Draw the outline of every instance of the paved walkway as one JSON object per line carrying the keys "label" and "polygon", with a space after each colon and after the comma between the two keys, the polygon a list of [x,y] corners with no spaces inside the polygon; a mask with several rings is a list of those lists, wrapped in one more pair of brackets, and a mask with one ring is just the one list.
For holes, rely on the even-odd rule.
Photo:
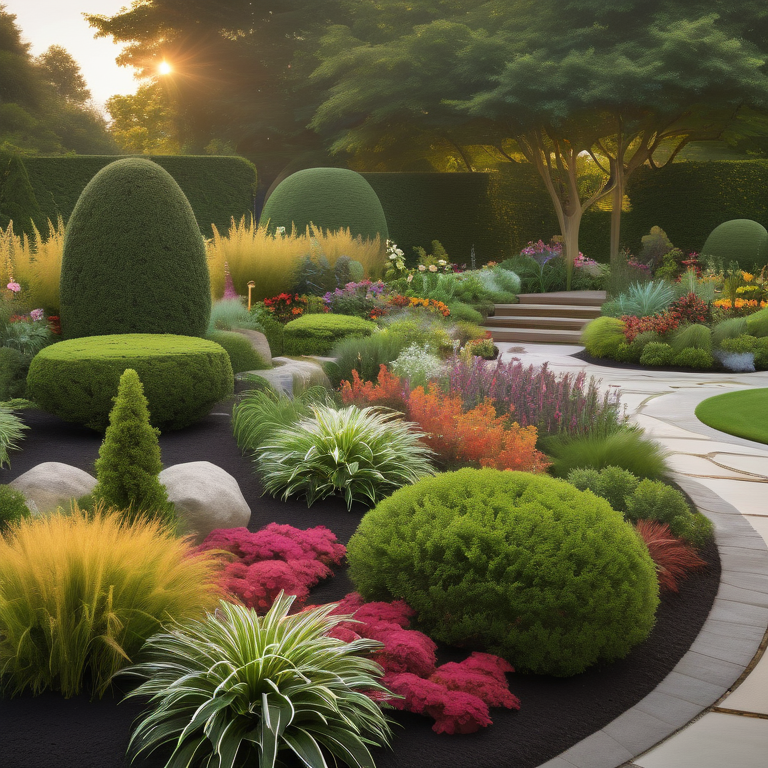
{"label": "paved walkway", "polygon": [[745,388],[768,387],[768,372],[734,375],[645,371],[594,366],[568,356],[582,347],[526,344],[522,347],[499,343],[505,360],[511,355],[536,365],[548,362],[555,371],[586,371],[602,380],[602,387],[619,386],[631,419],[670,451],[669,461],[679,482],[714,523],[724,571],[715,604],[699,637],[680,663],[652,694],[608,726],[541,767],[545,768],[714,768],[766,768],[768,764],[768,653],[764,654],[768,616],[768,446],[717,432],[698,421],[693,413],[697,404],[709,396]]}

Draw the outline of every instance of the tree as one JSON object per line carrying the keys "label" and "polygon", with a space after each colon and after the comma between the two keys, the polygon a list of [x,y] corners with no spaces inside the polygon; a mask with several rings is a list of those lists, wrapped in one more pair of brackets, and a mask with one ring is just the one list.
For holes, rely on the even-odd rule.
{"label": "tree", "polygon": [[153,83],[142,85],[133,95],[115,95],[108,100],[106,106],[112,120],[110,127],[111,134],[122,151],[133,154],[178,154],[181,148],[175,134],[174,116],[159,85]]}
{"label": "tree", "polygon": [[80,104],[87,102],[91,98],[91,94],[83,77],[78,64],[65,49],[57,45],[52,45],[36,59],[37,65],[43,76],[54,88],[60,97]]}
{"label": "tree", "polygon": [[[312,77],[316,83],[327,84],[325,99],[314,115],[312,126],[334,139],[333,151],[356,149],[379,140],[394,123],[449,136],[471,128],[478,144],[487,144],[511,161],[517,151],[536,167],[550,195],[560,223],[570,275],[582,216],[591,205],[612,194],[620,202],[628,175],[672,143],[671,158],[694,137],[717,137],[733,126],[744,104],[763,105],[768,91],[765,48],[758,48],[765,35],[746,33],[766,18],[764,9],[752,0],[733,4],[726,19],[706,11],[706,3],[652,0],[627,0],[618,5],[595,0],[464,0],[451,4],[451,14],[381,39],[380,9],[366,0],[355,5],[370,21],[329,30],[319,53],[322,62]],[[589,156],[606,171],[597,187],[589,184]],[[619,205],[614,206],[615,246],[618,242]],[[361,35],[367,27],[378,31]],[[429,11],[435,4],[424,0]]]}

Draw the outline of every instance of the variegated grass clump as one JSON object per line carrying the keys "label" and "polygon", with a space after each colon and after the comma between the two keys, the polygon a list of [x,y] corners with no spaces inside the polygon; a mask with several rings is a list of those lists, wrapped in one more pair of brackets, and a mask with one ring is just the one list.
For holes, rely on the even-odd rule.
{"label": "variegated grass clump", "polygon": [[24,430],[29,429],[13,411],[12,409],[0,404],[0,469],[4,466],[10,466],[9,451],[18,448],[18,443],[23,437]]}
{"label": "variegated grass clump", "polygon": [[147,638],[161,629],[164,622],[195,617],[214,607],[221,595],[218,583],[220,560],[209,552],[195,556],[189,543],[170,534],[157,522],[144,519],[126,525],[118,513],[99,507],[88,515],[75,506],[71,515],[58,514],[24,520],[0,541],[0,686],[11,695],[30,689],[35,694],[47,689],[59,690],[67,697],[80,693],[86,686],[98,697],[106,691],[114,674],[132,661]]}
{"label": "variegated grass clump", "polygon": [[349,229],[333,231],[308,226],[305,231],[299,232],[294,228],[290,234],[270,234],[266,226],[260,226],[243,216],[238,223],[233,218],[228,233],[222,234],[213,226],[213,238],[207,242],[209,268],[213,298],[218,299],[223,296],[225,284],[225,264],[227,264],[237,293],[244,296],[248,294],[247,283],[252,280],[256,283],[251,295],[254,302],[291,290],[293,273],[302,258],[311,254],[322,254],[332,267],[340,256],[345,255],[363,265],[367,277],[378,278],[383,270],[385,259],[384,247],[378,237],[372,240],[352,236]]}
{"label": "variegated grass clump", "polygon": [[288,615],[295,597],[281,594],[263,618],[256,611],[224,602],[203,620],[182,623],[149,639],[144,649],[147,660],[123,672],[146,679],[130,696],[150,696],[150,709],[132,736],[130,748],[135,755],[148,754],[164,744],[176,745],[165,768],[179,768],[193,764],[232,768],[236,765],[250,765],[268,768],[283,764],[278,757],[290,752],[304,766],[319,768],[338,763],[356,768],[374,768],[369,746],[386,744],[392,735],[385,716],[366,692],[387,693],[379,681],[383,670],[365,655],[382,647],[376,640],[358,639],[348,643],[329,636],[329,632],[348,616],[329,615],[336,606],[331,604],[293,615]]}
{"label": "variegated grass clump", "polygon": [[424,436],[417,426],[404,421],[399,413],[373,407],[360,409],[353,405],[338,410],[327,405],[312,405],[312,414],[279,431],[262,443],[256,452],[256,462],[263,479],[265,490],[284,499],[294,495],[306,497],[308,506],[319,500],[338,493],[343,494],[349,510],[355,501],[373,505],[402,486],[409,485],[435,473],[431,460],[434,454],[420,439]]}

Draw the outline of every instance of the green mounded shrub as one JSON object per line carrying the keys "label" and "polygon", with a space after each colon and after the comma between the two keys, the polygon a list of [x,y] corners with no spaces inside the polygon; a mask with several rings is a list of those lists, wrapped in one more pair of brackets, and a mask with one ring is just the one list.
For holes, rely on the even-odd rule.
{"label": "green mounded shrub", "polygon": [[548,438],[542,449],[549,455],[553,463],[550,471],[557,477],[566,478],[572,470],[582,468],[602,469],[613,465],[629,471],[641,478],[657,479],[669,473],[665,451],[659,444],[642,436],[641,430],[630,428],[617,431],[605,436],[580,436],[576,437],[560,436]]}
{"label": "green mounded shrub", "polygon": [[700,349],[689,347],[677,353],[673,359],[673,365],[680,367],[686,367],[701,370],[706,370],[712,368],[714,364],[714,358],[710,352],[704,349]]}
{"label": "green mounded shrub", "polygon": [[289,234],[294,225],[301,232],[311,224],[324,230],[334,231],[349,228],[352,235],[373,240],[378,236],[383,244],[388,238],[387,221],[379,198],[369,183],[359,174],[351,170],[339,168],[313,168],[294,173],[281,182],[268,199],[261,214],[261,224],[269,223],[270,230],[283,226]]}
{"label": "green mounded shrub", "polygon": [[103,502],[105,506],[122,510],[125,517],[130,520],[143,515],[158,519],[171,528],[175,527],[177,520],[174,507],[169,501],[165,487],[160,483],[158,476],[162,468],[158,438],[159,431],[150,425],[148,405],[139,376],[134,369],[126,369],[121,376],[115,403],[110,413],[110,421],[95,464],[97,484],[91,494],[96,503]]}
{"label": "green mounded shrub", "polygon": [[17,349],[6,347],[0,347],[0,402],[23,396],[26,388],[26,376],[29,365],[29,358]]}
{"label": "green mounded shrub", "polygon": [[640,357],[640,362],[642,365],[655,366],[664,366],[671,365],[675,354],[673,348],[668,344],[657,342],[653,342],[646,345]]}
{"label": "green mounded shrub", "polygon": [[19,491],[7,485],[0,485],[0,535],[2,535],[10,526],[19,521],[31,516],[30,510],[28,509],[24,495]]}
{"label": "green mounded shrub", "polygon": [[580,673],[595,662],[621,658],[646,637],[653,626],[658,597],[655,569],[644,544],[625,521],[607,502],[550,477],[510,471],[464,469],[430,478],[397,491],[365,515],[348,545],[349,573],[358,591],[368,600],[404,599],[417,613],[418,626],[437,641],[486,650],[515,661],[516,668],[536,673],[564,676]]}
{"label": "green mounded shrub", "polygon": [[594,357],[602,357],[611,358],[615,357],[620,345],[627,342],[624,333],[624,323],[619,319],[607,317],[601,317],[593,320],[586,325],[582,333],[581,342],[585,347],[587,352]]}
{"label": "green mounded shrub", "polygon": [[761,338],[768,337],[768,306],[746,317],[747,329],[749,335]]}
{"label": "green mounded shrub", "polygon": [[328,365],[326,371],[333,385],[337,388],[342,381],[352,381],[352,371],[356,371],[363,381],[377,381],[381,365],[390,365],[411,342],[409,337],[385,331],[366,337],[356,337],[344,339],[336,344],[331,351],[331,356],[335,358],[335,362]]}
{"label": "green mounded shrub", "polygon": [[569,473],[567,481],[580,490],[589,490],[608,501],[612,508],[623,513],[626,511],[626,500],[636,489],[640,481],[635,475],[624,469],[614,466],[608,466],[599,471],[592,468],[584,468],[573,470]]}
{"label": "green mounded shrub", "polygon": [[128,367],[136,370],[142,382],[149,405],[152,425],[162,430],[183,428],[207,414],[215,403],[233,392],[233,373],[226,350],[214,342],[185,336],[150,334],[120,334],[63,341],[45,348],[33,359],[27,379],[29,397],[43,409],[67,421],[79,423],[100,431],[106,430],[113,399],[117,392],[120,376]]}
{"label": "green mounded shrub", "polygon": [[671,343],[671,345],[676,355],[688,349],[701,350],[709,352],[712,346],[712,335],[708,326],[700,324],[691,324],[679,328],[674,334]]}
{"label": "green mounded shrub", "polygon": [[626,501],[626,517],[634,522],[641,520],[652,520],[668,524],[672,533],[697,547],[701,547],[712,537],[713,525],[703,514],[692,512],[683,494],[665,483],[646,479],[641,481],[633,493]]}
{"label": "green mounded shrub", "polygon": [[125,333],[167,333],[203,337],[208,326],[211,307],[210,283],[204,242],[192,210],[184,194],[168,172],[149,160],[132,158],[114,162],[99,172],[84,189],[67,225],[61,270],[61,325],[64,338]]}
{"label": "green mounded shrub", "polygon": [[723,223],[716,227],[709,235],[701,251],[701,257],[709,256],[722,260],[724,264],[735,260],[741,269],[750,270],[757,267],[758,271],[768,263],[768,231],[761,223],[748,219],[734,219]]}
{"label": "green mounded shrub", "polygon": [[207,334],[206,338],[218,344],[225,349],[229,357],[232,368],[234,374],[254,370],[263,370],[272,367],[267,364],[253,347],[247,337],[237,332],[215,331]]}
{"label": "green mounded shrub", "polygon": [[748,326],[746,318],[740,317],[723,320],[713,328],[712,335],[712,343],[714,347],[720,347],[723,341],[748,334]]}
{"label": "green mounded shrub", "polygon": [[283,353],[287,355],[328,355],[336,343],[344,338],[370,336],[377,328],[376,324],[357,317],[344,315],[322,314],[324,315],[305,315],[289,322],[284,326],[283,345]]}
{"label": "green mounded shrub", "polygon": [[619,362],[634,363],[638,363],[643,351],[632,343],[625,343],[620,344],[617,348],[615,354],[615,359]]}
{"label": "green mounded shrub", "polygon": [[739,354],[748,353],[752,353],[756,350],[757,340],[755,337],[745,334],[736,337],[723,339],[719,346],[725,352]]}
{"label": "green mounded shrub", "polygon": [[483,315],[471,306],[462,302],[456,301],[448,301],[447,305],[451,313],[451,319],[458,322],[467,322],[479,325],[483,323]]}

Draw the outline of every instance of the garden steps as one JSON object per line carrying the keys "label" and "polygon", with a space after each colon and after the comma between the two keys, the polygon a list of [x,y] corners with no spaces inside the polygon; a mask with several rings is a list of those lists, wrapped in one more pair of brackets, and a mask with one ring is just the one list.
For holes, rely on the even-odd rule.
{"label": "garden steps", "polygon": [[500,304],[495,306],[495,314],[487,320],[485,326],[492,334],[496,342],[522,342],[579,344],[582,330],[587,323],[600,315],[600,307],[606,300],[605,291],[564,291],[541,294],[520,294],[518,304]]}

